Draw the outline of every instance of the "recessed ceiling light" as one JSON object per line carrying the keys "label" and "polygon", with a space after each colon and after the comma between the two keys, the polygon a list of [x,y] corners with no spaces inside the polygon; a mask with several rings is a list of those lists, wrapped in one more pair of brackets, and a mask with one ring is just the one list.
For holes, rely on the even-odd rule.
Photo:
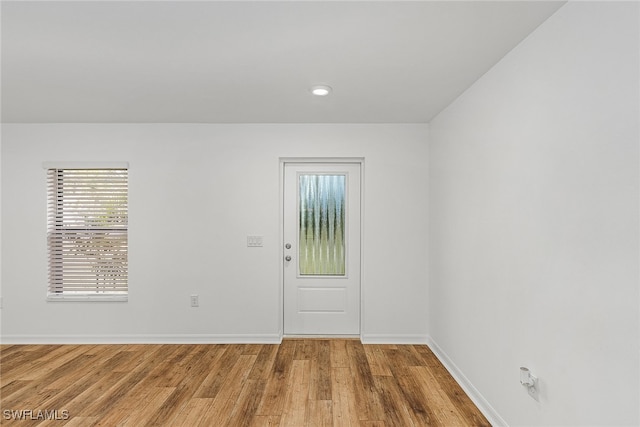
{"label": "recessed ceiling light", "polygon": [[311,88],[311,92],[313,95],[320,96],[325,96],[329,95],[332,89],[328,86],[324,85],[316,85]]}

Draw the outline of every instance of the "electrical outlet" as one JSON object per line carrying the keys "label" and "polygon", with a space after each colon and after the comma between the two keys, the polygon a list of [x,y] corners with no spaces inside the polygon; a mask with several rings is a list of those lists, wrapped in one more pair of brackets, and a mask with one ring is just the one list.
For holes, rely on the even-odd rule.
{"label": "electrical outlet", "polygon": [[198,295],[191,295],[190,300],[191,298],[191,307],[198,307],[199,305],[199,299]]}
{"label": "electrical outlet", "polygon": [[539,398],[538,383],[538,378],[532,374],[528,367],[520,367],[520,382],[523,386],[527,388],[528,395],[538,402]]}
{"label": "electrical outlet", "polygon": [[528,394],[534,399],[534,400],[539,401],[538,383],[537,384],[537,380],[533,386],[531,386],[527,387]]}

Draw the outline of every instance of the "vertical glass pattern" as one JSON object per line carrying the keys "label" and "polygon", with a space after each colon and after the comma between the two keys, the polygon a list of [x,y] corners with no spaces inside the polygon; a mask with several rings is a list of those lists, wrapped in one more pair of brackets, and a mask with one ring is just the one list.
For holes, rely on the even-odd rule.
{"label": "vertical glass pattern", "polygon": [[299,212],[300,219],[299,250],[299,269],[301,275],[345,275],[345,269],[345,175],[301,175],[299,179],[299,196],[300,201]]}

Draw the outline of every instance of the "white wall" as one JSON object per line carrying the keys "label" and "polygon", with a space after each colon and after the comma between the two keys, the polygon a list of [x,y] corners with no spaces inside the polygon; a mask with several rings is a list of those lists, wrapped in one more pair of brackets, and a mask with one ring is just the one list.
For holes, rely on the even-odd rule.
{"label": "white wall", "polygon": [[[363,336],[365,340],[425,342],[427,334],[427,295],[426,194],[420,190],[426,181],[427,125],[99,125],[92,124],[18,125],[3,126],[2,161],[2,297],[2,337],[4,342],[108,341],[276,341],[281,330],[281,312],[279,196],[279,158],[302,156],[333,157],[365,157],[364,219]],[[128,161],[130,165],[130,280],[130,294],[128,303],[58,303],[45,301],[47,281],[45,161]],[[246,248],[246,235],[264,235],[264,248]],[[189,294],[200,294],[200,308],[189,307]]]}
{"label": "white wall", "polygon": [[[639,165],[639,3],[581,2],[565,5],[431,123],[429,156],[430,252],[430,336],[437,347],[498,414],[495,421],[518,425],[639,425]],[[519,382],[518,367],[527,365],[540,379],[541,394],[539,403],[530,398]]]}

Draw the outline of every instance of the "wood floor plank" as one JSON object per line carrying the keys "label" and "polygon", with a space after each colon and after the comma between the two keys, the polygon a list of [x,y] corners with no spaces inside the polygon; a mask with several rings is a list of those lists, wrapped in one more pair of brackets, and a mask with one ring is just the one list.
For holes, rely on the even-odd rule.
{"label": "wood floor plank", "polygon": [[101,417],[99,422],[94,425],[101,426],[107,427],[112,426],[127,426],[136,427],[143,424],[165,403],[169,396],[173,393],[175,389],[171,387],[150,387],[143,396],[139,396],[136,400],[137,405],[132,409],[123,410],[120,405],[117,410],[109,411],[105,416]]}
{"label": "wood floor plank", "polygon": [[[115,384],[124,378],[127,374],[120,372],[106,372],[102,375],[91,378],[95,381],[90,380],[83,382],[83,386],[78,388],[78,393],[71,393],[70,399],[65,399],[67,403],[62,402],[60,407],[69,411],[72,417],[94,417],[99,415],[91,414],[83,414],[83,410],[94,402],[99,399]],[[51,400],[57,400],[55,397]]]}
{"label": "wood floor plank", "polygon": [[424,362],[419,353],[415,349],[416,346],[412,345],[403,345],[401,346],[397,346],[397,350],[400,355],[402,355],[403,361],[403,366],[424,366]]}
{"label": "wood floor plank", "polygon": [[[150,379],[155,370],[153,366],[160,366],[161,362],[165,357],[169,357],[177,348],[174,346],[150,346],[146,352],[142,348],[138,350],[146,353],[143,357],[136,354],[131,360],[137,360],[141,358],[147,361],[151,369],[145,371],[147,375],[131,387],[123,397],[113,404],[111,412],[119,412],[128,413],[139,409],[141,402],[149,400],[151,395],[155,394],[156,388],[154,379]],[[91,391],[94,383],[101,383],[108,384],[110,381],[104,379],[112,375],[116,375],[114,384],[118,381],[126,377],[129,373],[134,372],[136,367],[145,365],[146,364],[140,362],[130,366],[126,372],[121,369],[111,371],[107,368],[107,364],[97,364],[95,372],[84,378],[82,382],[74,384],[74,387],[79,389],[88,388],[88,393],[83,393],[85,402],[87,398],[94,400],[92,396],[96,393]],[[63,393],[60,403],[64,404],[65,395]],[[79,405],[83,405],[83,400],[80,400]],[[98,388],[104,394],[107,392]]]}
{"label": "wood floor plank", "polygon": [[308,403],[308,412],[306,421],[304,425],[311,427],[330,427],[333,425],[332,400],[314,400],[310,399]]}
{"label": "wood floor plank", "polygon": [[358,412],[356,408],[356,399],[354,389],[353,378],[349,367],[345,367],[332,368],[332,415],[333,425],[338,427],[345,426],[355,426],[359,425],[359,421]]}
{"label": "wood floor plank", "polygon": [[310,369],[311,362],[308,360],[299,360],[293,359],[292,366],[287,383],[287,388],[280,426],[295,427],[305,425],[308,412],[308,404]]}
{"label": "wood floor plank", "polygon": [[4,385],[0,389],[0,396],[7,398],[15,393],[25,389],[29,388],[29,385],[33,382],[30,380],[15,380]]}
{"label": "wood floor plank", "polygon": [[[96,356],[93,355],[84,354],[73,359],[68,363],[72,364],[69,368],[74,375],[64,375],[53,381],[45,385],[45,389],[55,389],[60,390],[69,388],[80,378],[91,373],[95,369],[96,363]],[[104,370],[109,370],[106,366]]]}
{"label": "wood floor plank", "polygon": [[196,397],[207,398],[215,398],[222,386],[226,378],[237,359],[240,356],[242,348],[237,345],[224,346],[223,352],[219,353],[215,360],[211,362],[209,373],[199,386],[196,392]]}
{"label": "wood floor plank", "polygon": [[346,346],[347,340],[337,339],[330,340],[331,368],[342,367],[349,367],[349,358],[347,353]]}
{"label": "wood floor plank", "polygon": [[432,373],[425,367],[410,367],[409,369],[420,379],[420,383],[427,399],[427,404],[434,408],[434,415],[440,425],[449,426],[460,426],[465,424],[461,415],[448,398],[440,385],[435,382]]}
{"label": "wood floor plank", "polygon": [[[80,371],[80,375],[85,375],[77,379],[74,374],[73,378],[76,378],[76,381],[70,384],[58,393],[52,395],[50,399],[42,403],[42,407],[51,408],[67,408],[68,404],[74,401],[75,397],[90,389],[95,384],[101,384],[96,381],[104,380],[104,375],[91,375],[90,372],[85,371],[84,374]],[[126,375],[122,372],[114,372],[113,374],[121,378]]]}
{"label": "wood floor plank", "polygon": [[103,417],[116,407],[120,402],[129,392],[132,388],[146,376],[151,369],[150,365],[141,365],[130,373],[113,372],[113,375],[121,374],[121,376],[112,386],[105,390],[94,400],[79,411],[79,413],[85,416],[98,416]]}
{"label": "wood floor plank", "polygon": [[399,388],[414,420],[414,424],[421,426],[435,426],[439,425],[437,418],[428,403],[428,400],[416,376],[410,373],[407,366],[402,370],[395,370],[399,374],[394,377],[398,383]]}
{"label": "wood floor plank", "polygon": [[262,350],[263,346],[264,345],[258,344],[245,344],[243,350],[242,348],[241,354],[246,355],[258,355],[261,350]]}
{"label": "wood floor plank", "polygon": [[229,426],[243,427],[251,424],[251,420],[254,418],[256,413],[266,386],[266,380],[247,379],[234,405],[231,413],[227,422]]}
{"label": "wood floor plank", "polygon": [[319,341],[316,341],[316,356],[311,359],[311,372],[310,383],[309,398],[313,400],[331,400],[332,393],[331,384],[330,353],[330,346],[329,341],[323,340]]}
{"label": "wood floor plank", "polygon": [[74,346],[59,346],[45,357],[40,360],[44,363],[40,366],[35,366],[31,368],[28,374],[20,376],[23,379],[27,379],[42,378],[43,374],[51,378],[56,378],[60,377],[60,369],[66,369],[73,368],[73,366],[79,359],[90,360],[93,356],[86,354],[88,349],[92,347]]}
{"label": "wood floor plank", "polygon": [[294,360],[311,360],[317,356],[317,340],[306,340],[300,339],[298,340],[294,340],[296,344],[294,355]]}
{"label": "wood floor plank", "polygon": [[69,420],[2,420],[2,425],[23,427],[40,426],[226,426],[235,427],[258,426],[359,426],[377,427],[434,426],[490,426],[488,422],[429,348],[423,345],[362,345],[359,340],[345,339],[285,339],[280,345],[244,344],[214,345],[52,345],[0,346],[0,408],[11,410],[29,409],[68,411]]}
{"label": "wood floor plank", "polygon": [[240,355],[228,375],[220,390],[217,394],[212,403],[203,416],[203,422],[208,421],[210,425],[227,425],[240,396],[249,374],[257,356],[253,355]]}
{"label": "wood floor plank", "polygon": [[173,420],[173,426],[178,427],[191,427],[203,425],[205,415],[214,402],[214,398],[192,398],[187,403]]}
{"label": "wood floor plank", "polygon": [[3,345],[0,349],[0,363],[7,361],[6,358],[15,354],[18,353],[31,350],[31,351],[35,350],[36,346],[14,345]]}
{"label": "wood floor plank", "polygon": [[24,364],[20,363],[20,359],[16,359],[17,366],[10,364],[3,368],[2,377],[3,380],[11,381],[18,377],[22,380],[29,380],[40,377],[56,369],[56,367],[61,365],[83,353],[86,349],[79,347],[49,346],[43,346],[43,348],[29,352],[24,352]]}
{"label": "wood floor plank", "polygon": [[10,346],[10,350],[3,351],[0,360],[1,368],[0,372],[2,375],[0,379],[3,383],[10,382],[19,376],[24,376],[31,368],[33,364],[42,363],[40,359],[47,355],[49,351],[46,347],[37,349],[35,345],[30,351],[28,346]]}
{"label": "wood floor plank", "polygon": [[268,380],[263,397],[256,413],[258,415],[276,415],[281,416],[283,410],[288,378],[292,365],[295,346],[295,342],[291,340],[284,340],[279,347]]}
{"label": "wood floor plank", "polygon": [[[132,389],[136,388],[157,365],[160,359],[170,347],[150,347],[148,359],[152,363],[136,365],[131,371],[114,370],[109,362],[111,357],[98,357],[104,363],[96,363],[94,372],[73,386],[82,391],[76,397],[71,399],[67,405],[70,413],[82,416],[105,418],[112,411],[130,411],[135,404],[141,404],[135,399],[126,399]],[[64,392],[57,403],[63,405],[67,397]]]}
{"label": "wood floor plank", "polygon": [[263,416],[265,415],[256,415],[253,419],[249,427],[272,427],[280,425],[280,416],[269,415]]}
{"label": "wood floor plank", "polygon": [[399,390],[395,378],[388,376],[378,376],[374,378],[377,391],[383,408],[385,424],[395,426],[412,426],[414,425],[409,412]]}
{"label": "wood floor plank", "polygon": [[263,345],[258,353],[255,361],[248,378],[250,380],[266,380],[268,377],[275,361],[279,346],[275,345]]}
{"label": "wood floor plank", "polygon": [[257,411],[266,387],[267,380],[277,352],[277,346],[271,345],[264,345],[257,354],[255,360],[230,416],[228,421],[228,425],[241,427],[250,425]]}
{"label": "wood floor plank", "polygon": [[381,376],[393,376],[389,365],[389,362],[384,353],[381,346],[373,345],[365,345],[364,348],[366,357],[367,357],[372,375]]}
{"label": "wood floor plank", "polygon": [[477,408],[444,366],[427,346],[413,346],[414,350],[422,359],[429,368],[437,382],[442,385],[444,391],[469,425],[480,426],[490,426],[488,420],[479,412]]}
{"label": "wood floor plank", "polygon": [[[208,374],[210,366],[202,361],[209,360],[206,356],[211,350],[211,346],[202,345],[194,346],[194,350],[189,358],[185,360],[181,367],[184,376],[175,389],[168,397],[164,405],[147,421],[146,425],[152,426],[166,425],[171,423],[174,418],[184,406],[188,404],[188,400],[193,397],[197,390]],[[240,356],[242,357],[254,358],[256,356]]]}
{"label": "wood floor plank", "polygon": [[432,369],[439,369],[440,367],[444,368],[440,361],[439,361],[435,355],[428,346],[415,346],[416,351],[420,356],[424,365]]}
{"label": "wood floor plank", "polygon": [[385,420],[384,414],[385,408],[381,400],[381,396],[376,387],[374,379],[370,369],[363,345],[358,341],[347,341],[347,352],[349,359],[351,373],[353,376],[356,407],[358,412],[358,419],[363,420]]}
{"label": "wood floor plank", "polygon": [[184,368],[193,358],[194,352],[199,351],[197,347],[186,345],[178,345],[176,352],[173,353],[172,357],[164,362],[162,369],[162,375],[160,376],[156,386],[161,387],[176,387],[183,380]]}
{"label": "wood floor plank", "polygon": [[[92,427],[96,425],[100,421],[99,417],[75,417],[64,423],[64,427]],[[55,425],[60,425],[59,423]]]}
{"label": "wood floor plank", "polygon": [[[40,377],[35,376],[31,373],[26,373],[20,380],[29,380],[29,385],[23,389],[16,391],[9,396],[2,395],[4,404],[9,407],[16,407],[18,401],[25,405],[24,408],[31,408],[43,403],[56,394],[56,390],[51,388],[50,385],[60,379],[66,376],[74,374],[76,368],[82,369],[83,363],[86,363],[86,358],[91,356],[78,355],[57,369],[47,368],[41,365],[38,370]],[[50,361],[54,365],[58,365],[58,361]],[[72,353],[76,355],[77,351]]]}
{"label": "wood floor plank", "polygon": [[360,421],[358,425],[361,427],[390,427],[392,426],[388,426],[382,421]]}

